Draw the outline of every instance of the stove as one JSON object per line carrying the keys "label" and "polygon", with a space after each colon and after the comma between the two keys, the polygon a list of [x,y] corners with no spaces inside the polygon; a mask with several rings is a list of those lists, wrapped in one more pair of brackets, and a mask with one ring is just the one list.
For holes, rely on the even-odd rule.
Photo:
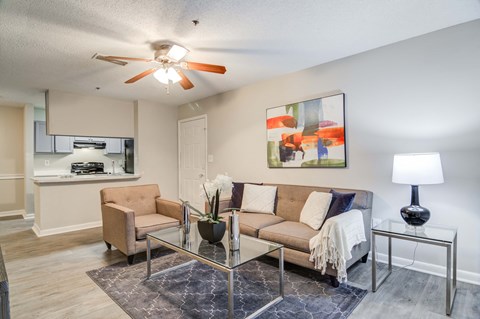
{"label": "stove", "polygon": [[104,163],[102,162],[74,162],[76,163],[71,163],[71,173],[79,175],[92,175],[109,174],[106,172],[104,172]]}

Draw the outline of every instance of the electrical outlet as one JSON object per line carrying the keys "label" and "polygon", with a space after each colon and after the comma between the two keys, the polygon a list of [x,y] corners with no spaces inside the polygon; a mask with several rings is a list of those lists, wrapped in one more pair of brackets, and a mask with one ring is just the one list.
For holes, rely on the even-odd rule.
{"label": "electrical outlet", "polygon": [[372,227],[374,227],[378,225],[382,222],[382,219],[378,218],[372,218]]}
{"label": "electrical outlet", "polygon": [[50,165],[50,161],[49,160],[45,160],[44,163],[45,166],[49,166]]}

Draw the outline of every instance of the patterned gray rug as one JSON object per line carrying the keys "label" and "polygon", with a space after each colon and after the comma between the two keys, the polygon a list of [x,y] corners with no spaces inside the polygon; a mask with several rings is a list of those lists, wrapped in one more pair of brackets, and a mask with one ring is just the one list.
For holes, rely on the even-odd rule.
{"label": "patterned gray rug", "polygon": [[[109,295],[122,309],[134,319],[147,318],[193,318],[197,319],[210,318],[227,318],[227,283],[226,274],[195,261],[175,270],[169,271],[146,281],[146,262],[140,262],[130,266],[123,262],[87,272],[91,279]],[[300,318],[347,318],[368,292],[342,283],[337,289],[330,286],[328,277],[321,276],[316,272],[285,263],[285,299],[257,318]],[[276,297],[278,293],[278,261],[267,257],[243,265],[235,273],[235,286],[234,290],[235,318],[244,318]],[[191,261],[190,258],[164,250],[156,251],[157,256],[152,262],[152,273],[163,269]]]}

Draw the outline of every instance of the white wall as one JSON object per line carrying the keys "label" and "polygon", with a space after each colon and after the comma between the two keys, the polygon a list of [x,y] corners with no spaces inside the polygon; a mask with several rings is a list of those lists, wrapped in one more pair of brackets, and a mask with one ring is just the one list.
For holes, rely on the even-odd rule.
{"label": "white wall", "polygon": [[174,200],[178,200],[177,128],[177,112],[176,108],[162,105],[161,103],[157,103],[141,100],[135,102],[135,133],[136,171],[143,176],[139,182],[141,184],[154,183],[159,185],[162,197]]}
{"label": "white wall", "polygon": [[23,115],[23,108],[15,105],[10,106],[6,105],[0,105],[0,215],[7,215],[23,213],[24,207],[24,158],[23,154],[24,146]]}
{"label": "white wall", "polygon": [[[339,60],[285,76],[259,83],[182,106],[178,110],[179,119],[208,113],[208,153],[214,155],[214,162],[208,165],[209,178],[226,171],[237,180],[369,189],[375,192],[373,217],[400,219],[399,209],[410,203],[410,189],[408,185],[392,184],[391,179],[393,155],[397,153],[438,151],[442,156],[445,184],[420,187],[421,204],[431,210],[430,224],[442,224],[458,227],[458,257],[459,277],[480,283],[479,227],[480,223],[480,164],[480,81],[480,20],[471,22]],[[346,124],[348,169],[268,169],[266,155],[266,108],[327,95],[343,91],[346,95]],[[445,265],[445,249],[421,245],[416,252],[419,267],[431,271],[431,265]],[[414,244],[394,241],[394,256],[407,259],[412,259]],[[377,245],[381,252],[386,252],[384,243]]]}
{"label": "white wall", "polygon": [[82,136],[123,137],[133,137],[134,133],[133,112],[133,101],[128,101],[110,98],[96,96],[71,93],[54,90],[49,90],[46,95],[46,108],[47,134],[54,135]]}

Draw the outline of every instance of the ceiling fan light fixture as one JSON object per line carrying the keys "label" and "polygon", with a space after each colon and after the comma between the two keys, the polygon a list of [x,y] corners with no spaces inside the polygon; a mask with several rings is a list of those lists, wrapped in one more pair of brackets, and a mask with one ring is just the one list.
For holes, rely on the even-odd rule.
{"label": "ceiling fan light fixture", "polygon": [[168,85],[170,80],[172,83],[176,83],[182,80],[181,76],[178,73],[174,68],[170,67],[168,69],[162,68],[159,69],[153,73],[154,77],[160,82]]}
{"label": "ceiling fan light fixture", "polygon": [[168,84],[169,79],[167,73],[167,71],[163,68],[161,68],[159,69],[153,73],[153,76],[160,82],[164,84]]}
{"label": "ceiling fan light fixture", "polygon": [[170,49],[167,54],[167,57],[172,60],[175,61],[179,61],[190,51],[185,48],[174,44]]}
{"label": "ceiling fan light fixture", "polygon": [[167,71],[167,75],[168,79],[172,81],[172,83],[176,83],[182,80],[181,76],[178,73],[174,68],[170,67]]}

